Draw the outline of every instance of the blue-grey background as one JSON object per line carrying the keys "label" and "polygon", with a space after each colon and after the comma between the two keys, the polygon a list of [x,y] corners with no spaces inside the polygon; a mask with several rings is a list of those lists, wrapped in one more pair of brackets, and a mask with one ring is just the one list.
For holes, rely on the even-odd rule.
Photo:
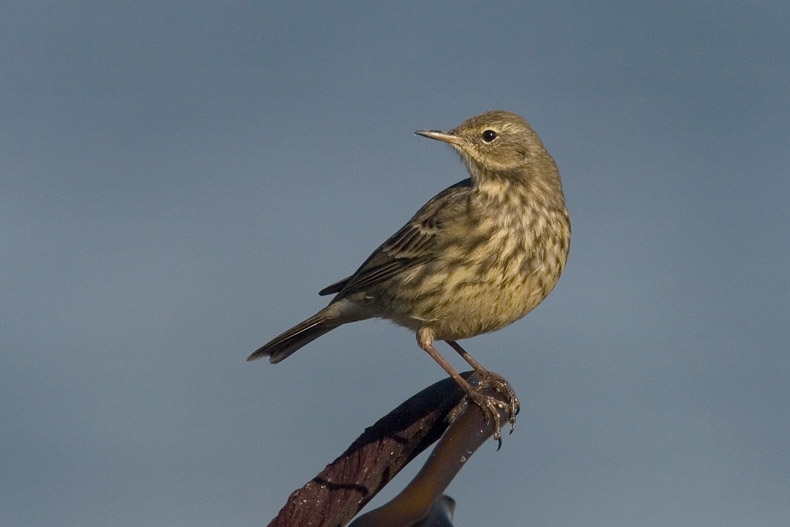
{"label": "blue-grey background", "polygon": [[[478,112],[504,107],[527,117],[560,165],[574,229],[569,265],[554,294],[526,319],[502,331],[465,342],[474,356],[512,381],[523,402],[518,427],[497,453],[493,442],[477,452],[448,491],[457,500],[456,525],[631,526],[785,526],[790,516],[790,212],[790,5],[786,2],[538,2],[275,3],[267,2],[24,2],[6,2],[0,10],[0,420],[0,523],[4,526],[263,525],[274,516],[289,495],[339,454],[370,423],[444,374],[416,345],[412,333],[382,321],[341,327],[277,366],[243,361],[250,351],[325,305],[317,290],[346,275],[432,195],[466,175],[450,147],[412,135],[419,128],[450,128]],[[414,470],[384,492],[390,498]]]}

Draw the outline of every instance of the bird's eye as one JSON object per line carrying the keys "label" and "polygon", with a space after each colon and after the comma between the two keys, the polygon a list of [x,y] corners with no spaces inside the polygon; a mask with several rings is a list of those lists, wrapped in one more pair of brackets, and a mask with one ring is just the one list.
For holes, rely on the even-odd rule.
{"label": "bird's eye", "polygon": [[489,143],[491,142],[498,137],[498,135],[495,131],[491,130],[485,130],[482,134],[482,138],[484,142]]}

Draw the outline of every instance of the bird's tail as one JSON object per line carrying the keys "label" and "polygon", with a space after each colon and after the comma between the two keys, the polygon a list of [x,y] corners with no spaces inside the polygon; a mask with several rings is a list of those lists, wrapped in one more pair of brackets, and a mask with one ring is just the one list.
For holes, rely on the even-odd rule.
{"label": "bird's tail", "polygon": [[255,360],[266,356],[270,357],[270,363],[277,363],[283,360],[305,345],[344,323],[326,315],[326,310],[322,310],[317,314],[286,331],[255,351],[248,357],[247,361]]}

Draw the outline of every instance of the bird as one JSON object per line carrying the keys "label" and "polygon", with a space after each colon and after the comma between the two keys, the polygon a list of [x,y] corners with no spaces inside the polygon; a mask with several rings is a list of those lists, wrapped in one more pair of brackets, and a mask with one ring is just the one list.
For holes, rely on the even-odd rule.
{"label": "bird", "polygon": [[[270,363],[278,363],[312,341],[341,325],[371,318],[384,318],[415,332],[419,347],[430,355],[463,389],[468,397],[494,419],[498,436],[501,400],[493,400],[471,386],[435,348],[434,341],[444,340],[484,377],[494,376],[459,345],[458,340],[496,331],[524,317],[550,294],[564,269],[570,248],[571,228],[558,167],[537,134],[523,117],[507,111],[495,109],[470,118],[449,131],[419,130],[415,134],[449,144],[459,155],[470,176],[435,195],[399,230],[378,247],[353,274],[320,290],[319,295],[335,295],[326,307],[254,351],[247,360],[269,357]],[[507,384],[506,395],[513,427],[519,401]],[[493,383],[500,392],[505,384]]]}

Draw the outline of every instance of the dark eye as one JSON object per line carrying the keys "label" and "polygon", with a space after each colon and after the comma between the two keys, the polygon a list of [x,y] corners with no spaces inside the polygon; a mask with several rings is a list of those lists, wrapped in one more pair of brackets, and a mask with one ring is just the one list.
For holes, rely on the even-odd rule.
{"label": "dark eye", "polygon": [[482,138],[484,142],[489,143],[496,139],[498,135],[495,131],[491,130],[485,130],[482,134]]}

